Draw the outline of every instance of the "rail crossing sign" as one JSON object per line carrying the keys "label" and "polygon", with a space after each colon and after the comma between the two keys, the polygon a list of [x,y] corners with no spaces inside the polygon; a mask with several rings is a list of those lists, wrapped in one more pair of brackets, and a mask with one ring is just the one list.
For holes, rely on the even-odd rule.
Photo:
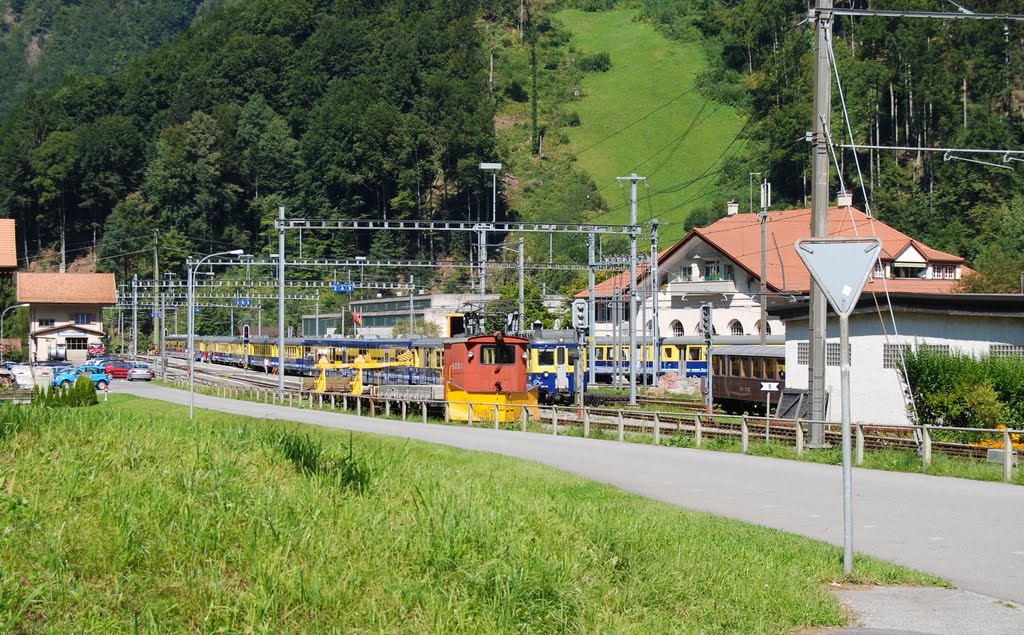
{"label": "rail crossing sign", "polygon": [[355,288],[355,284],[337,283],[331,283],[330,288],[332,292],[341,293],[349,293],[353,292]]}
{"label": "rail crossing sign", "polygon": [[236,306],[243,307],[251,307],[252,303],[250,298],[236,298],[235,302]]}
{"label": "rail crossing sign", "polygon": [[761,392],[779,392],[779,382],[767,382],[761,381]]}
{"label": "rail crossing sign", "polygon": [[802,239],[797,241],[796,250],[813,278],[838,315],[847,315],[853,310],[876,263],[881,249],[881,241],[876,238],[855,238],[853,239]]}

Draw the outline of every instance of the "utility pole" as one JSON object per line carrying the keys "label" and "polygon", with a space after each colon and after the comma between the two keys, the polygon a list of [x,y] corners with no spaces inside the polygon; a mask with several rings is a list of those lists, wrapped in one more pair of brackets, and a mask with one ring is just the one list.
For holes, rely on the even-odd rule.
{"label": "utility pole", "polygon": [[485,293],[486,273],[485,268],[487,255],[486,248],[487,233],[485,224],[481,223],[479,229],[478,261],[479,275],[479,290],[481,309],[482,311],[485,301]]}
{"label": "utility pole", "polygon": [[[832,32],[833,15],[831,11],[833,4],[832,0],[815,0],[815,80],[813,134],[811,237],[824,238],[828,235],[829,160],[827,131],[831,123],[831,101],[832,81],[828,50]],[[819,447],[825,444],[823,421],[825,417],[825,354],[827,302],[821,287],[812,280],[810,298],[809,386],[811,394],[811,431],[810,445]],[[766,330],[763,323],[762,332]]]}
{"label": "utility pole", "polygon": [[285,326],[285,230],[283,222],[285,218],[285,206],[279,206],[278,211],[279,226],[278,231],[278,331],[277,339],[278,349],[278,386],[279,398],[283,404],[285,385],[284,377],[285,363],[285,348],[284,344]]}
{"label": "utility pole", "polygon": [[[637,355],[636,344],[636,322],[637,314],[636,289],[637,239],[636,232],[631,232],[630,238],[629,295],[629,349],[628,362],[630,366],[629,381],[630,381],[629,400],[629,405],[636,405],[636,359]],[[637,223],[637,183],[641,180],[646,180],[646,177],[639,177],[634,171],[629,177],[617,177],[618,180],[629,180],[631,188],[630,195],[630,225],[634,227]]]}
{"label": "utility pole", "polygon": [[[596,313],[595,296],[595,265],[596,259],[595,254],[596,242],[594,233],[588,233],[588,285],[589,295],[588,299],[589,305],[589,318],[588,322],[590,326],[588,349],[587,352],[588,358],[587,365],[589,369],[589,374],[588,381],[592,386],[596,380],[595,357]],[[1022,273],[1022,286],[1024,286],[1024,273]]]}
{"label": "utility pole", "polygon": [[132,335],[131,356],[132,360],[137,360],[137,351],[138,313],[138,278],[137,274],[133,274],[132,285]]}
{"label": "utility pole", "polygon": [[154,270],[153,274],[154,288],[154,294],[153,313],[156,313],[153,322],[153,346],[158,347],[161,352],[163,348],[162,333],[163,314],[161,310],[157,308],[160,296],[159,279],[159,269],[158,250],[159,230],[153,230],[154,240]]}
{"label": "utility pole", "polygon": [[524,247],[524,238],[520,237],[518,240],[518,273],[519,277],[518,300],[519,304],[518,308],[519,312],[518,322],[520,331],[525,331],[525,291],[524,284],[525,270]]}
{"label": "utility pole", "polygon": [[415,290],[413,286],[414,284],[414,276],[410,275],[410,287],[408,291],[409,295],[409,336],[413,335],[415,331],[415,321],[414,304]]}
{"label": "utility pole", "polygon": [[655,218],[651,222],[651,261],[652,303],[652,326],[653,356],[653,371],[652,386],[658,387],[661,365],[660,332],[659,322],[660,308],[660,284],[658,238],[659,221]]}
{"label": "utility pole", "polygon": [[767,323],[767,285],[766,281],[767,273],[767,231],[768,209],[771,205],[771,184],[765,179],[761,186],[761,211],[758,215],[761,227],[761,252],[760,297],[760,345],[766,345]]}

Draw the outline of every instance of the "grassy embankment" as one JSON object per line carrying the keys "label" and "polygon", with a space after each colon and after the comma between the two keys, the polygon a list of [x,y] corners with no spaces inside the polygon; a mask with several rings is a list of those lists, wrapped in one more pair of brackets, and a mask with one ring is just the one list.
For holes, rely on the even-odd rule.
{"label": "grassy embankment", "polygon": [[[828,582],[842,579],[841,551],[822,543],[667,506],[525,461],[413,442],[344,433],[203,411],[190,423],[183,408],[116,395],[106,404],[78,410],[0,411],[0,534],[0,631],[111,632],[170,630],[249,632],[705,632],[770,633],[843,622],[842,610],[826,589]],[[889,564],[861,557],[853,582],[926,583],[937,581]]]}
{"label": "grassy embankment", "polygon": [[[582,82],[583,98],[572,106],[580,116],[580,127],[567,129],[579,166],[588,173],[603,190],[612,210],[598,220],[608,223],[628,223],[629,208],[623,204],[629,188],[621,195],[613,191],[616,176],[626,176],[633,170],[648,177],[649,189],[638,190],[643,203],[638,212],[639,220],[645,221],[654,213],[662,223],[662,244],[667,245],[683,236],[682,223],[690,210],[700,205],[726,205],[715,198],[715,178],[721,165],[715,161],[725,152],[730,156],[743,147],[740,141],[728,148],[744,124],[735,109],[706,99],[693,89],[697,75],[707,67],[706,54],[699,44],[668,40],[651,25],[635,21],[633,11],[585,12],[570,10],[555,15],[572,32],[572,42],[582,53],[608,52],[613,66],[607,72],[586,74]],[[679,186],[708,172],[707,177],[684,188]],[[612,134],[633,123],[628,129]]]}

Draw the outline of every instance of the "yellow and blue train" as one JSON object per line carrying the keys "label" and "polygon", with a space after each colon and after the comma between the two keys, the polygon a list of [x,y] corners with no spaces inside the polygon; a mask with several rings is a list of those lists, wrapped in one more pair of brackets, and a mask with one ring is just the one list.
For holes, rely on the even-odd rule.
{"label": "yellow and blue train", "polygon": [[[327,337],[323,338],[284,338],[284,373],[311,377],[317,374],[316,364],[323,359],[332,364],[353,363],[359,356],[384,363],[384,368],[363,371],[363,381],[376,384],[440,384],[445,342],[450,342],[451,338],[412,337],[408,338],[350,338]],[[528,387],[537,389],[540,403],[571,403],[575,393],[576,369],[585,369],[585,347],[582,353],[573,330],[539,330],[531,337],[528,352]],[[280,364],[277,339],[263,336],[251,337],[195,336],[196,360],[247,368],[269,373],[278,373]],[[187,357],[187,337],[182,335],[170,335],[165,338],[167,354],[183,358]],[[401,362],[388,366],[388,362]]]}

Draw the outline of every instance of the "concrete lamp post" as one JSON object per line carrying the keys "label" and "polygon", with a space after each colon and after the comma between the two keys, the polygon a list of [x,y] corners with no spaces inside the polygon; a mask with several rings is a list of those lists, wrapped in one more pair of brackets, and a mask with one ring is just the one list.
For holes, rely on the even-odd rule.
{"label": "concrete lamp post", "polygon": [[18,308],[24,307],[28,307],[29,303],[22,303],[13,305],[4,310],[0,315],[0,363],[3,363],[3,344],[2,344],[4,329],[3,325],[4,323],[4,319],[7,313]]}
{"label": "concrete lamp post", "polygon": [[188,374],[189,378],[189,418],[194,419],[194,369],[195,361],[194,338],[194,315],[195,311],[194,300],[194,289],[196,270],[204,262],[212,258],[222,256],[240,256],[244,254],[244,249],[234,250],[209,254],[193,264],[193,259],[190,255],[187,260],[188,269],[187,292],[188,299],[187,332],[187,348],[189,356]]}

